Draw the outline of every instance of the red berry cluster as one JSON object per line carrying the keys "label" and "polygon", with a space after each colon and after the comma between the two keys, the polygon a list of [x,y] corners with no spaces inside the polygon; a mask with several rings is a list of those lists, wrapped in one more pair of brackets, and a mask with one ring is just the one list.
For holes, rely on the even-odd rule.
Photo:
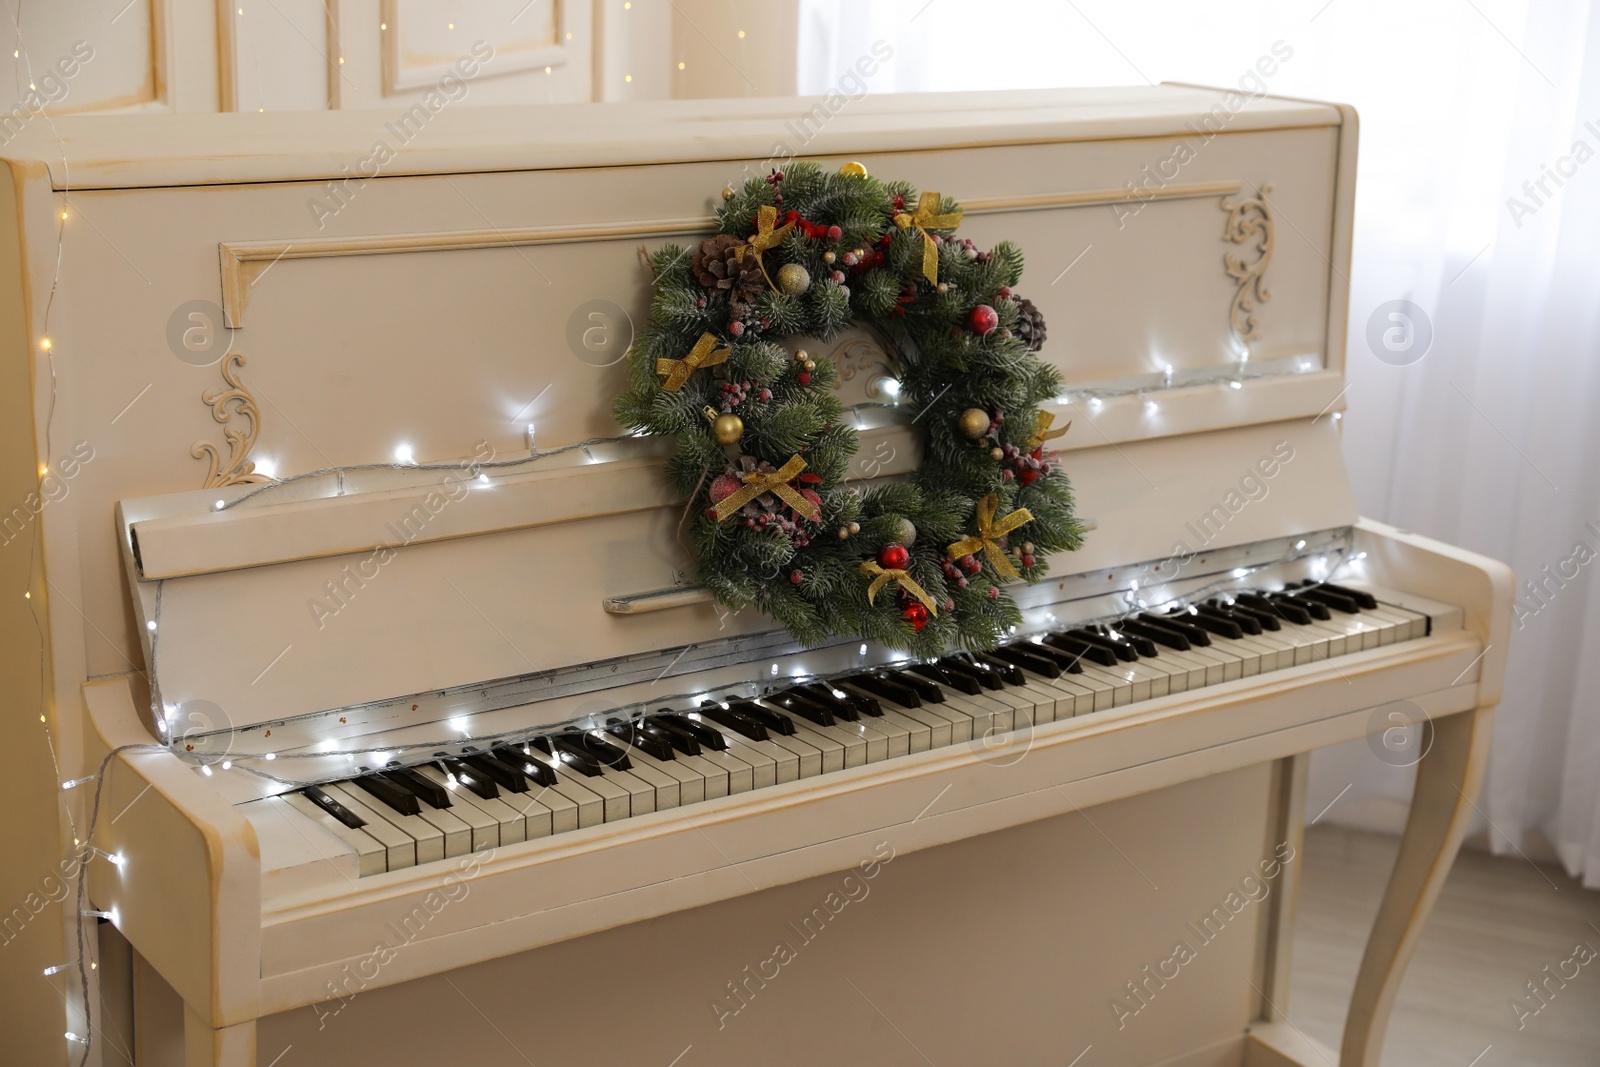
{"label": "red berry cluster", "polygon": [[1009,481],[1014,480],[1022,486],[1030,485],[1041,477],[1048,475],[1053,468],[1042,446],[1036,448],[1029,452],[1023,452],[1017,445],[1007,444],[1002,447],[1002,479]]}
{"label": "red berry cluster", "polygon": [[941,566],[944,575],[955,583],[958,589],[966,589],[969,584],[968,575],[975,575],[980,572],[982,566],[975,556],[969,554],[955,561],[947,559],[942,561]]}
{"label": "red berry cluster", "polygon": [[773,397],[769,388],[757,387],[756,383],[748,381],[738,382],[722,382],[720,400],[721,412],[728,413],[747,401],[752,393],[760,403],[769,403]]}
{"label": "red berry cluster", "polygon": [[809,238],[813,240],[824,239],[836,241],[842,239],[843,231],[839,226],[814,223],[801,217],[797,212],[790,210],[785,215],[784,220],[785,224],[792,224]]}

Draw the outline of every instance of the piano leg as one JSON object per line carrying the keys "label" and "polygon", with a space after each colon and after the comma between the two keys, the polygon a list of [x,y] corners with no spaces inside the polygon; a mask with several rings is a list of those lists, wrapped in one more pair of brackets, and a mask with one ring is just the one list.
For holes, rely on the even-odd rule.
{"label": "piano leg", "polygon": [[1454,859],[1476,806],[1472,800],[1481,785],[1487,759],[1494,710],[1493,705],[1439,719],[1426,726],[1433,742],[1419,764],[1414,793],[1400,849],[1357,976],[1342,1041],[1340,1067],[1378,1067],[1389,1016],[1405,970]]}
{"label": "piano leg", "polygon": [[211,1028],[207,1022],[186,1005],[184,1030],[185,1046],[185,1067],[256,1067],[256,1021],[252,1020],[217,1029]]}

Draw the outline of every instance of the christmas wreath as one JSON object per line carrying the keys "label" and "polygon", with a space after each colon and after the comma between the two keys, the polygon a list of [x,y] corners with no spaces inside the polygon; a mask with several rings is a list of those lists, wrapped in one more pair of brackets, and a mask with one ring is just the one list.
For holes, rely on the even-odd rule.
{"label": "christmas wreath", "polygon": [[[649,257],[655,281],[650,317],[629,354],[631,388],[615,401],[616,418],[639,433],[677,438],[667,477],[690,501],[686,523],[701,582],[730,611],[756,605],[808,645],[852,635],[927,656],[958,644],[973,650],[993,647],[1021,617],[1004,584],[1043,578],[1048,553],[1079,548],[1082,536],[1068,479],[1045,444],[1062,433],[1036,405],[1058,393],[1058,373],[1035,355],[1045,341],[1045,321],[1031,302],[1012,292],[1023,271],[1023,253],[1007,240],[987,252],[954,235],[963,212],[948,196],[870,177],[858,163],[832,171],[806,161],[723,190],[716,234],[688,248],[666,245]],[[907,478],[852,484],[848,473],[859,439],[835,390],[840,374],[834,362],[793,346],[808,339],[826,341],[853,323],[874,330],[896,364],[901,408],[911,410],[924,447],[919,468]]]}

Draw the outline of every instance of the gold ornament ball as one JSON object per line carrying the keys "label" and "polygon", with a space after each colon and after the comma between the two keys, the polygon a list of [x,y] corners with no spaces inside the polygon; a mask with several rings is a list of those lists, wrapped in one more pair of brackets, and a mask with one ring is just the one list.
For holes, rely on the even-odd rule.
{"label": "gold ornament ball", "polygon": [[859,162],[852,161],[846,163],[841,166],[839,172],[843,175],[859,177],[864,178],[868,176],[868,170]]}
{"label": "gold ornament ball", "polygon": [[851,535],[855,535],[860,533],[861,529],[859,522],[852,521],[848,525],[848,529]]}
{"label": "gold ornament ball", "polygon": [[833,251],[828,251],[823,254],[823,261],[828,264],[832,264],[836,261],[837,257]]}
{"label": "gold ornament ball", "polygon": [[806,350],[800,349],[794,355],[795,362],[803,364],[811,358]]}
{"label": "gold ornament ball", "polygon": [[969,408],[962,413],[959,418],[959,427],[962,433],[971,439],[975,440],[983,436],[988,430],[991,420],[987,412],[979,408]]}
{"label": "gold ornament ball", "polygon": [[735,444],[740,440],[744,429],[744,424],[739,416],[730,413],[718,416],[713,423],[712,428],[713,436],[719,445],[727,446]]}
{"label": "gold ornament ball", "polygon": [[782,266],[777,273],[777,282],[784,292],[790,295],[800,295],[806,292],[811,286],[811,277],[806,268],[796,263],[790,263]]}
{"label": "gold ornament ball", "polygon": [[816,365],[813,360],[807,359],[802,365],[804,370],[808,372],[815,371]]}
{"label": "gold ornament ball", "polygon": [[734,188],[730,185],[723,188],[721,192],[721,196],[724,201],[731,200],[735,194]]}
{"label": "gold ornament ball", "polygon": [[1002,459],[1004,455],[1003,450],[997,447],[991,450],[991,457],[997,461]]}

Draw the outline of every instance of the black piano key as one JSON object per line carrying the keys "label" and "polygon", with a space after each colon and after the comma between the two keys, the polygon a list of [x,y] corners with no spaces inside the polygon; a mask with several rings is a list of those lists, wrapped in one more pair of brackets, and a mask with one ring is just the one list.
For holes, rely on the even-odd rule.
{"label": "black piano key", "polygon": [[494,747],[493,752],[494,758],[518,771],[536,784],[546,788],[555,785],[558,780],[554,769],[543,761],[533,757],[531,753],[514,745]]}
{"label": "black piano key", "polygon": [[711,701],[706,701],[699,707],[699,714],[706,718],[751,740],[762,741],[770,740],[769,731],[763,723],[749,716]]}
{"label": "black piano key", "polygon": [[1069,633],[1053,633],[1044,636],[1044,643],[1067,654],[1074,659],[1081,658],[1102,666],[1116,666],[1120,658],[1114,650],[1097,642],[1091,642]]}
{"label": "black piano key", "polygon": [[556,736],[577,748],[577,750],[605,766],[618,771],[626,771],[631,769],[632,764],[625,750],[604,738],[588,732],[572,732]]}
{"label": "black piano key", "polygon": [[445,759],[440,762],[448,776],[452,777],[482,799],[497,799],[499,794],[495,781],[488,775],[456,759]]}
{"label": "black piano key", "polygon": [[607,732],[658,760],[666,761],[676,759],[675,753],[670,741],[659,728],[654,728],[641,721],[612,720],[606,727]]}
{"label": "black piano key", "polygon": [[667,709],[660,709],[656,715],[652,716],[650,721],[683,730],[698,740],[703,747],[725,752],[729,746],[726,738],[713,727]]}
{"label": "black piano key", "polygon": [[1277,603],[1298,605],[1316,621],[1329,621],[1331,617],[1331,611],[1327,605],[1317,600],[1297,597],[1286,591],[1272,594],[1272,599]]}
{"label": "black piano key", "polygon": [[990,655],[994,658],[1018,668],[1025,668],[1044,677],[1052,679],[1058,678],[1067,671],[1051,657],[1014,645],[997,647]]}
{"label": "black piano key", "polygon": [[407,787],[414,794],[435,809],[444,809],[452,806],[448,790],[436,782],[412,769],[407,768],[382,772],[384,776]]}
{"label": "black piano key", "polygon": [[797,728],[789,717],[781,713],[750,702],[734,700],[729,702],[731,709],[754,720],[764,726],[770,731],[786,736],[796,735]]}
{"label": "black piano key", "polygon": [[787,712],[822,726],[832,726],[836,724],[834,713],[829,707],[795,693],[787,693],[772,694],[766,698],[771,703]]}
{"label": "black piano key", "polygon": [[1209,633],[1203,628],[1188,621],[1191,616],[1161,615],[1146,613],[1139,618],[1157,627],[1164,627],[1179,632],[1193,645],[1205,647],[1211,644]]}
{"label": "black piano key", "polygon": [[1242,604],[1260,612],[1297,625],[1308,625],[1313,621],[1310,612],[1304,607],[1286,598],[1274,599],[1258,594],[1240,594],[1236,599]]}
{"label": "black piano key", "polygon": [[364,821],[324,791],[315,786],[306,786],[300,792],[325,812],[348,828],[357,829],[366,825]]}
{"label": "black piano key", "polygon": [[1295,590],[1295,595],[1303,601],[1308,599],[1325,605],[1344,614],[1358,614],[1360,609],[1356,601],[1352,598],[1341,595],[1321,585],[1313,585]]}
{"label": "black piano key", "polygon": [[660,731],[662,735],[676,751],[685,755],[697,756],[702,754],[703,749],[697,736],[673,723],[659,720],[653,717],[647,720],[654,727]]}
{"label": "black piano key", "polygon": [[982,690],[982,685],[972,676],[954,671],[939,662],[923,664],[914,664],[907,668],[907,673],[913,673],[925,679],[953,688],[958,692],[970,695],[978,695]]}
{"label": "black piano key", "polygon": [[996,671],[1007,685],[1018,686],[1023,686],[1027,684],[1027,680],[1021,668],[1015,664],[989,654],[985,654],[978,657],[985,665]]}
{"label": "black piano key", "polygon": [[1260,634],[1263,628],[1259,622],[1253,617],[1221,605],[1210,605],[1199,608],[1200,612],[1214,617],[1219,617],[1233,622],[1247,635],[1255,636]]}
{"label": "black piano key", "polygon": [[470,753],[461,755],[461,761],[480,775],[485,775],[498,786],[514,793],[523,793],[529,790],[520,765],[513,765],[486,754]]}
{"label": "black piano key", "polygon": [[948,656],[939,661],[940,665],[952,673],[969,677],[978,683],[981,687],[992,691],[1002,689],[1005,683],[996,670],[988,664],[955,656]]}
{"label": "black piano key", "polygon": [[1159,653],[1154,641],[1141,635],[1128,632],[1124,630],[1101,625],[1097,628],[1098,632],[1112,641],[1125,642],[1133,649],[1137,657],[1144,658],[1157,658]]}
{"label": "black piano key", "polygon": [[375,775],[366,775],[352,780],[354,784],[402,815],[419,815],[421,810],[418,798],[406,788],[386,778]]}
{"label": "black piano key", "polygon": [[1176,629],[1138,620],[1124,620],[1118,624],[1122,631],[1133,634],[1178,651],[1188,650],[1192,645],[1187,637]]}
{"label": "black piano key", "polygon": [[844,681],[874,696],[891,701],[903,707],[919,709],[922,705],[922,698],[919,692],[904,680],[871,673],[862,673],[845,677]]}
{"label": "black piano key", "polygon": [[1138,657],[1137,653],[1131,646],[1118,643],[1096,630],[1085,627],[1079,627],[1066,632],[1070,635],[1078,637],[1083,640],[1093,644],[1098,644],[1111,650],[1118,659],[1124,661],[1136,661]]}
{"label": "black piano key", "polygon": [[550,735],[546,738],[553,748],[552,755],[564,765],[572,767],[588,777],[601,777],[604,772],[604,765],[598,754],[590,751],[579,735],[567,733]]}
{"label": "black piano key", "polygon": [[1355,601],[1359,607],[1365,610],[1375,610],[1378,606],[1378,602],[1374,596],[1366,591],[1349,588],[1329,582],[1321,582],[1321,587],[1332,591]]}
{"label": "black piano key", "polygon": [[832,709],[855,713],[855,718],[850,718],[848,714],[838,714],[849,721],[860,721],[860,716],[883,717],[883,710],[877,698],[857,691],[839,688],[829,683],[810,683],[796,688]]}
{"label": "black piano key", "polygon": [[914,674],[909,671],[899,671],[886,676],[892,681],[897,682],[910,688],[917,693],[921,699],[929,703],[944,703],[945,695],[936,682]]}
{"label": "black piano key", "polygon": [[832,714],[836,720],[859,722],[863,713],[862,705],[849,699],[854,693],[848,690],[840,690],[846,694],[843,699],[832,696],[832,686],[827,693],[819,693],[809,686],[796,686],[787,691],[785,695],[791,696],[794,700],[809,703]]}
{"label": "black piano key", "polygon": [[1198,609],[1189,614],[1188,618],[1193,624],[1221,637],[1236,640],[1244,638],[1244,631],[1240,624],[1220,613],[1209,609]]}
{"label": "black piano key", "polygon": [[1281,624],[1278,616],[1268,609],[1261,609],[1245,603],[1235,597],[1235,602],[1225,609],[1233,616],[1246,616],[1255,622],[1264,630],[1277,631],[1281,629]]}

